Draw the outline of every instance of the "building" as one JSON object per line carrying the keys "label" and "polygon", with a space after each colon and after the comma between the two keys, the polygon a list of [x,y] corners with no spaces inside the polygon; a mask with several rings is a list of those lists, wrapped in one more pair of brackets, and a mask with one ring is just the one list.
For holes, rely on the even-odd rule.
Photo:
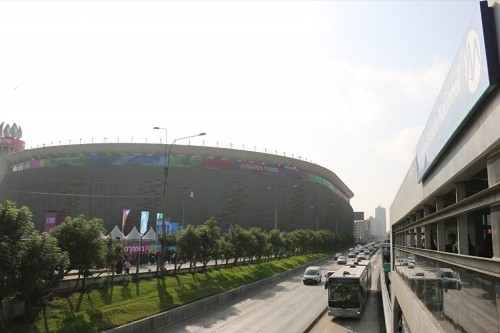
{"label": "building", "polygon": [[[76,216],[82,214],[87,218],[101,218],[107,230],[111,231],[115,225],[123,225],[125,235],[135,226],[139,227],[141,211],[149,211],[150,225],[155,224],[159,214],[166,212],[166,217],[182,226],[201,224],[213,216],[224,231],[235,223],[245,228],[253,226],[268,230],[276,227],[281,230],[310,229],[327,229],[352,235],[353,225],[353,210],[350,204],[353,193],[335,173],[321,166],[302,160],[265,153],[201,146],[130,143],[98,143],[54,146],[26,150],[20,149],[2,149],[0,160],[3,172],[0,176],[0,203],[9,200],[28,207],[32,210],[37,229],[43,230],[45,221],[58,216]],[[2,138],[4,147],[10,139]],[[128,215],[123,214],[124,209],[131,211]]]}
{"label": "building", "polygon": [[[390,274],[391,287],[392,321],[388,324],[395,333],[400,326],[412,332],[499,332],[500,322],[500,242],[500,105],[498,45],[500,33],[500,5],[497,1],[490,8],[485,0],[478,5],[477,13],[462,42],[417,146],[415,159],[411,165],[390,208],[391,238],[391,258],[392,270]],[[443,271],[451,272],[448,277]],[[416,278],[409,279],[410,274]]]}
{"label": "building", "polygon": [[386,209],[380,206],[379,206],[375,209],[374,226],[372,229],[372,234],[376,239],[381,240],[385,239],[387,237],[386,220]]}

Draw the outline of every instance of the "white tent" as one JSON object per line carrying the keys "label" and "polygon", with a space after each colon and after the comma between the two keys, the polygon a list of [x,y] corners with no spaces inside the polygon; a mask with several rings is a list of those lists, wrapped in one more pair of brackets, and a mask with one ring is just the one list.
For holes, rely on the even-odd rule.
{"label": "white tent", "polygon": [[156,241],[157,239],[157,235],[154,230],[152,226],[147,233],[143,236],[143,240],[150,241]]}
{"label": "white tent", "polygon": [[131,241],[134,240],[139,241],[141,238],[141,236],[139,232],[135,226],[134,226],[132,230],[130,232],[125,238],[127,241]]}
{"label": "white tent", "polygon": [[110,233],[110,237],[111,235],[112,239],[116,239],[116,237],[119,237],[120,240],[123,240],[125,238],[123,234],[120,230],[116,224],[115,226],[111,232]]}

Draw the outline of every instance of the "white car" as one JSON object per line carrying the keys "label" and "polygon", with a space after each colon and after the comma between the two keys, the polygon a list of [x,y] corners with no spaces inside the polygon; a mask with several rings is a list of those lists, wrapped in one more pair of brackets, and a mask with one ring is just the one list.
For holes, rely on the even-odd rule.
{"label": "white car", "polygon": [[316,284],[320,283],[322,279],[321,272],[321,267],[317,266],[309,266],[305,271],[303,275],[303,282],[305,285],[310,284]]}
{"label": "white car", "polygon": [[347,260],[345,256],[340,256],[339,258],[338,256],[337,262],[336,260],[337,265],[343,265],[347,264]]}

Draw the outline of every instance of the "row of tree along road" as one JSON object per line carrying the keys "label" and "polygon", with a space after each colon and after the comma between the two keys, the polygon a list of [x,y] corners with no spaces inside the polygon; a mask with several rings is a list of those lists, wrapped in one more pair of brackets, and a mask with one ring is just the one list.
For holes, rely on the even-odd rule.
{"label": "row of tree along road", "polygon": [[[77,287],[85,290],[87,286],[87,278],[98,272],[111,272],[108,283],[112,284],[117,264],[127,258],[122,241],[103,236],[106,232],[102,220],[97,218],[86,220],[84,216],[68,217],[58,226],[54,228],[48,233],[36,230],[29,207],[17,207],[13,202],[7,201],[0,208],[0,330],[6,327],[12,316],[13,304],[23,304],[23,321],[31,322],[49,303],[60,282],[71,272],[77,272]],[[165,264],[173,258],[183,258],[183,260],[173,260],[175,269],[168,274],[177,274],[182,264],[189,263],[189,273],[197,262],[201,262],[203,271],[207,270],[208,261],[215,261],[215,268],[225,267],[274,259],[287,255],[322,252],[327,252],[352,244],[352,237],[326,230],[298,230],[287,232],[276,230],[266,231],[255,227],[244,229],[237,225],[231,226],[229,232],[223,233],[215,220],[211,219],[195,226],[190,225],[174,234],[160,235],[158,240],[162,250],[154,254],[158,278],[166,273]],[[141,260],[141,253],[135,260],[137,271]],[[130,274],[127,279],[139,278],[139,274]],[[151,254],[142,254],[144,260],[151,259]]]}

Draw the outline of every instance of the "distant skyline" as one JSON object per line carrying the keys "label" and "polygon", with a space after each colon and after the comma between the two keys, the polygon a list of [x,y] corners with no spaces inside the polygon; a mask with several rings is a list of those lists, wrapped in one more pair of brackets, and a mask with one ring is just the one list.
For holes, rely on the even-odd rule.
{"label": "distant skyline", "polygon": [[351,201],[354,211],[363,211],[366,218],[373,216],[378,205],[386,208],[389,222],[390,206],[415,155],[415,147],[458,48],[478,6],[478,1],[276,1],[0,1],[0,92],[1,122],[21,125],[26,148],[55,144],[71,144],[108,141],[164,143],[165,132],[152,130],[154,126],[167,127],[169,144],[176,138],[204,132],[208,135],[190,141],[190,145],[201,145],[275,153],[311,161],[329,169],[339,176],[356,195]]}

